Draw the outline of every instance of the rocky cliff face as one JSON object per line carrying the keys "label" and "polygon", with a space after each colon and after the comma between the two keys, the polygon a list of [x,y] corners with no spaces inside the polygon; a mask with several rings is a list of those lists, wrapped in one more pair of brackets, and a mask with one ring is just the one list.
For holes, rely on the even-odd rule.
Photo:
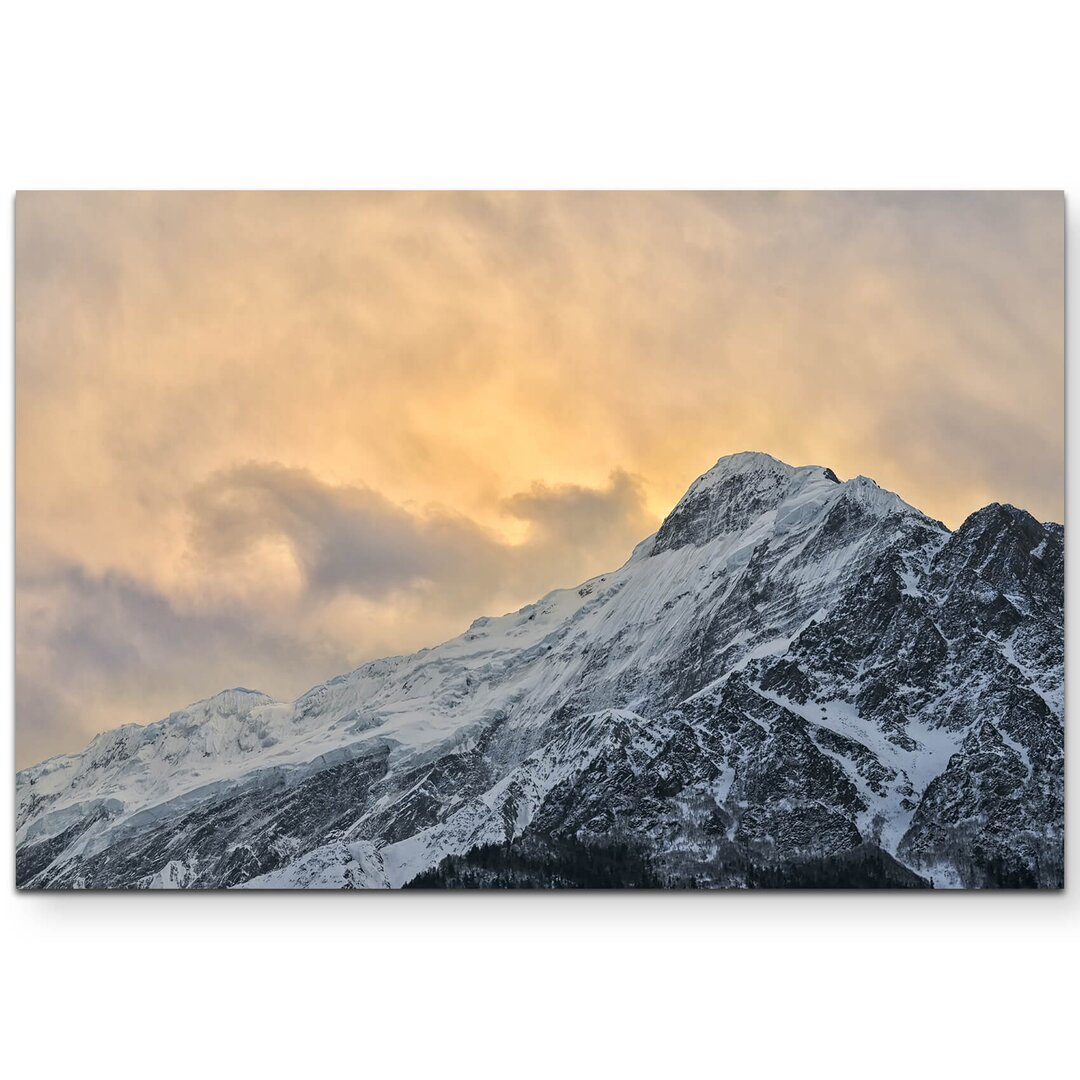
{"label": "rocky cliff face", "polygon": [[[627,883],[709,886],[933,883],[940,886],[1056,886],[1063,878],[1063,530],[1011,507],[992,505],[972,515],[955,534],[862,476],[844,483],[823,467],[794,468],[761,453],[721,458],[621,568],[500,618],[479,618],[463,635],[436,648],[368,664],[287,704],[235,689],[146,727],[131,725],[100,736],[80,755],[53,759],[18,774],[17,877],[21,887],[397,887],[415,879],[432,884],[616,884],[623,866]],[[582,876],[582,852],[594,851],[602,878]]]}

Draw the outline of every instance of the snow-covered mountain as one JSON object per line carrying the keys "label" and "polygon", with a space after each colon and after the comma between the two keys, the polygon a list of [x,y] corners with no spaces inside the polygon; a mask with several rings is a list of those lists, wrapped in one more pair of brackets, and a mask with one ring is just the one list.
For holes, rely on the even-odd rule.
{"label": "snow-covered mountain", "polygon": [[478,618],[463,635],[435,648],[369,663],[284,704],[244,688],[229,690],[148,726],[130,725],[99,735],[82,754],[52,758],[17,775],[17,882],[27,888],[184,887],[395,887],[407,884],[663,884],[711,887],[751,884],[1060,885],[1063,878],[1063,529],[1009,506],[988,505],[952,532],[863,476],[844,482],[818,465],[794,468],[760,452],[726,456],[692,485],[655,534],[641,542],[623,567],[498,618]]}

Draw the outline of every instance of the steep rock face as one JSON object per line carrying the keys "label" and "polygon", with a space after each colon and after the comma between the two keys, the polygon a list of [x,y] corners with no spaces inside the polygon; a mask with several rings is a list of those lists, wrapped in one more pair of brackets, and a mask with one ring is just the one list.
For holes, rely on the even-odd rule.
{"label": "steep rock face", "polygon": [[479,618],[463,635],[436,648],[368,664],[285,705],[250,691],[230,691],[146,727],[131,725],[97,738],[83,754],[51,760],[18,774],[17,879],[23,887],[393,887],[477,847],[514,844],[568,845],[576,861],[581,843],[639,846],[657,880],[717,886],[800,879],[785,868],[835,862],[859,881],[894,857],[940,885],[1053,885],[1061,882],[1063,814],[1063,531],[1010,507],[988,506],[953,533],[863,476],[843,483],[827,468],[789,466],[761,453],[724,458],[693,484],[655,534],[641,543],[624,567],[499,618]]}
{"label": "steep rock face", "polygon": [[[723,461],[695,482],[667,517],[658,532],[650,552],[653,556],[689,545],[701,547],[717,536],[739,534],[763,514],[776,509],[791,492],[794,470],[766,454],[745,452]],[[804,478],[811,483],[816,477],[811,473]]]}

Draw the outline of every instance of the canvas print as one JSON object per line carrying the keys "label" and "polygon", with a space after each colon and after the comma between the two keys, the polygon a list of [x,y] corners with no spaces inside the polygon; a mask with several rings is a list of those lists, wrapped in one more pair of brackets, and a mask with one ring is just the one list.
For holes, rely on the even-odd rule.
{"label": "canvas print", "polygon": [[23,890],[204,889],[1058,889],[1064,882],[1064,203],[1060,192],[612,192],[23,192],[16,197],[16,885]]}

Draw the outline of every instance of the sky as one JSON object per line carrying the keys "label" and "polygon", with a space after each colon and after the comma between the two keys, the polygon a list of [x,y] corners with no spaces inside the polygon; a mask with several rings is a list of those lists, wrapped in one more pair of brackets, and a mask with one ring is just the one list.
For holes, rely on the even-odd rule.
{"label": "sky", "polygon": [[1046,520],[1064,520],[1064,203],[1061,193],[25,193],[16,197],[16,755],[19,766],[82,748],[95,733],[128,722],[149,722],[229,686],[249,686],[285,700],[368,659],[438,644],[483,614],[499,614],[621,564],[700,474],[726,453],[762,449],[792,464],[826,464],[842,478],[865,473],[952,528],[989,501],[1011,502]]}

